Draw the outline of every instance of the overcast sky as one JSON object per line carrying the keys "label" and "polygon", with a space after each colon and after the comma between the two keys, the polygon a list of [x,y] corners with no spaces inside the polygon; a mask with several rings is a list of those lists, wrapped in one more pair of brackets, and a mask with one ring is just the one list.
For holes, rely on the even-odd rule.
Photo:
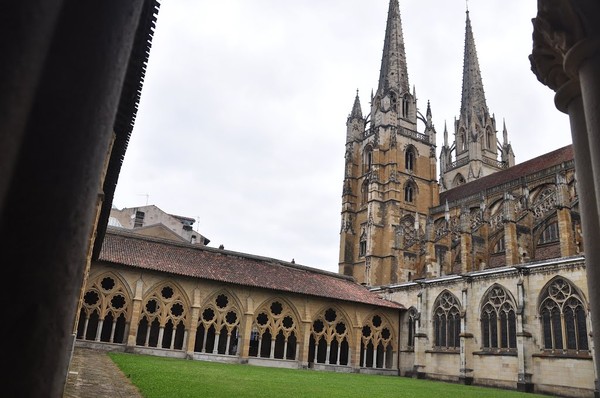
{"label": "overcast sky", "polygon": [[[137,118],[112,204],[120,209],[152,204],[169,213],[198,219],[194,228],[211,240],[209,246],[280,259],[337,272],[346,121],[358,88],[364,115],[369,113],[370,92],[377,88],[389,0],[162,0]],[[517,163],[572,143],[567,116],[557,111],[553,103],[554,93],[538,81],[530,69],[532,19],[536,14],[536,0],[470,0],[468,4],[489,112],[496,115],[500,141],[504,118]],[[454,136],[452,124],[460,109],[465,26],[465,0],[400,0],[400,5],[410,84],[416,88],[419,109],[424,113],[429,99],[438,136],[438,157],[445,123],[448,123],[450,141]]]}

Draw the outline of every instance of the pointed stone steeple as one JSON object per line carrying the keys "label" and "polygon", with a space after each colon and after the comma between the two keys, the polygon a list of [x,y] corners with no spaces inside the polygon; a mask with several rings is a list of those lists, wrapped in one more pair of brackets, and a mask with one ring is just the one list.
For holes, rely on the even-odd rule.
{"label": "pointed stone steeple", "polygon": [[383,52],[381,64],[379,83],[377,92],[380,96],[390,89],[394,89],[398,95],[409,91],[409,85],[406,58],[399,6],[398,0],[390,0],[388,14]]}
{"label": "pointed stone steeple", "polygon": [[[489,113],[487,106],[477,54],[471,23],[468,9],[466,15],[465,48],[464,49],[463,74],[461,108],[460,114],[461,118],[466,118],[470,115],[477,118],[480,124],[483,124],[485,116]],[[467,126],[471,120],[467,120]]]}
{"label": "pointed stone steeple", "polygon": [[361,119],[363,118],[362,114],[361,105],[360,103],[358,89],[357,90],[356,95],[353,106],[352,110],[349,117],[352,118],[356,118]]}
{"label": "pointed stone steeple", "polygon": [[460,115],[454,122],[455,140],[451,147],[444,143],[440,160],[440,172],[441,190],[451,189],[459,185],[491,174],[514,165],[514,156],[509,148],[501,146],[498,141],[495,115],[489,113],[485,97],[481,74],[469,12],[467,8],[466,13],[465,44],[464,53]]}

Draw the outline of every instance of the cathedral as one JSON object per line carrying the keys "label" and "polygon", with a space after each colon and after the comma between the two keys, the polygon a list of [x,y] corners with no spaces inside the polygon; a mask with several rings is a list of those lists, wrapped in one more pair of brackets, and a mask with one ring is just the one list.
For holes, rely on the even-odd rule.
{"label": "cathedral", "polygon": [[449,381],[576,397],[593,396],[596,381],[591,333],[592,329],[573,146],[566,146],[517,165],[506,127],[488,110],[469,11],[466,15],[460,115],[449,128],[444,127],[442,147],[438,150],[430,103],[422,114],[410,85],[398,0],[390,0],[378,86],[369,99],[368,113],[363,112],[358,92],[346,122],[345,163],[342,192],[338,274],[274,259],[207,247],[208,239],[191,231],[192,218],[170,215],[153,206],[113,211],[100,252],[91,262],[81,294],[73,333],[79,346],[180,358],[329,371],[384,374]]}

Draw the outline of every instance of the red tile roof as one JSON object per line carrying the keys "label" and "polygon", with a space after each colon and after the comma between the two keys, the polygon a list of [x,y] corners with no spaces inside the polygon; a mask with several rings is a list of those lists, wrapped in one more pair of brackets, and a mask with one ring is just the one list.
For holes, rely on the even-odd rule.
{"label": "red tile roof", "polygon": [[352,278],[329,272],[270,258],[262,257],[241,253],[168,241],[134,234],[130,231],[108,227],[98,260],[128,266],[185,276],[241,285],[302,294],[400,309],[404,307],[400,304],[385,300],[361,285],[354,282]]}
{"label": "red tile roof", "polygon": [[506,183],[551,167],[574,159],[573,145],[569,145],[516,165],[512,167],[475,180],[466,184],[457,187],[440,193],[440,203],[450,202],[464,198],[475,194],[479,192],[483,192],[487,189],[493,187]]}

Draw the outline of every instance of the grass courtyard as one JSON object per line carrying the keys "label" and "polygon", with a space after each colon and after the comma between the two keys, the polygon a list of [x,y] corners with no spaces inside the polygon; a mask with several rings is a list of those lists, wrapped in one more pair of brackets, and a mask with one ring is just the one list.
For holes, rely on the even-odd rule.
{"label": "grass courtyard", "polygon": [[145,398],[241,397],[284,398],[347,398],[358,397],[380,398],[399,397],[406,398],[429,397],[442,398],[446,397],[477,398],[495,397],[522,398],[548,397],[543,395],[528,394],[505,390],[399,377],[327,372],[308,370],[297,370],[273,368],[234,364],[227,364],[120,353],[109,353],[110,357],[138,388]]}

